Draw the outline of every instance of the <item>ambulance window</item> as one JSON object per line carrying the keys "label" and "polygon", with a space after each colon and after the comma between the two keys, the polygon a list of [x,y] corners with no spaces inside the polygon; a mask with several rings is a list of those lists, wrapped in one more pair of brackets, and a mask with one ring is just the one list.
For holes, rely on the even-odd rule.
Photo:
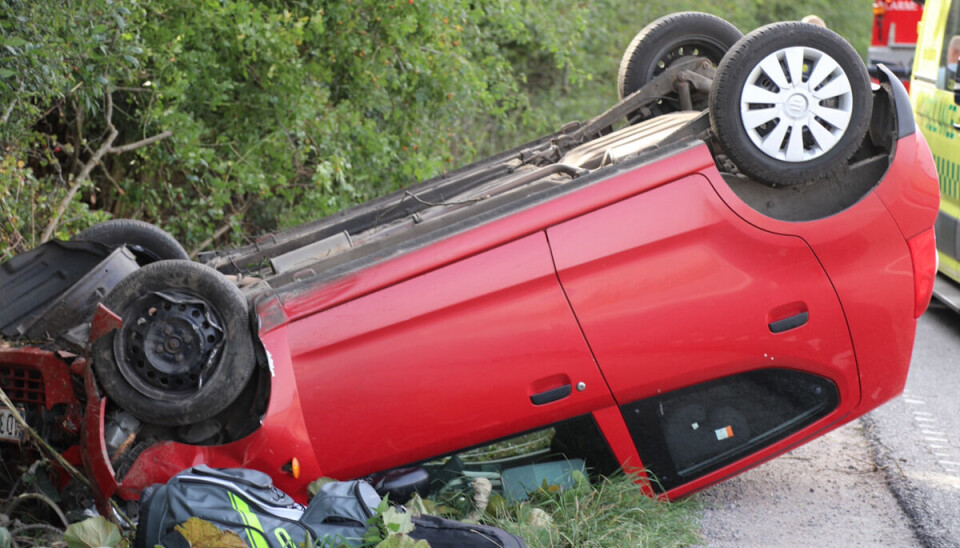
{"label": "ambulance window", "polygon": [[956,0],[950,8],[944,32],[944,41],[941,49],[942,55],[937,82],[937,87],[944,90],[953,91],[956,78],[958,59],[960,55],[960,0]]}

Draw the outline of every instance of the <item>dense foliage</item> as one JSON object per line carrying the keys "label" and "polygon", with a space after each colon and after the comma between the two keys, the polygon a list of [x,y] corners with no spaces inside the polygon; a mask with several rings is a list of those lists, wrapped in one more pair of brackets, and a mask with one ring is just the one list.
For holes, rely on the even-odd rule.
{"label": "dense foliage", "polygon": [[829,1],[735,0],[656,2],[649,0],[588,0],[580,3],[491,0],[204,0],[189,3],[173,0],[0,0],[0,260],[37,244],[45,236],[63,237],[109,216],[140,218],[164,226],[192,250],[240,243],[248,236],[293,225],[431,176],[552,129],[563,122],[592,115],[615,100],[616,67],[624,46],[644,24],[669,11],[696,9],[717,13],[746,31],[770,21],[799,18],[813,11],[864,51],[872,19],[868,2],[855,9]]}

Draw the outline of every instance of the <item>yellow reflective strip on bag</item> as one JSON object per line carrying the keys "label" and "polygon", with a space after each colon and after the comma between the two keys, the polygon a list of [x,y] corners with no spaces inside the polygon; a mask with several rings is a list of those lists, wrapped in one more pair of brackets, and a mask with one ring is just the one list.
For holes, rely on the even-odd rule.
{"label": "yellow reflective strip on bag", "polygon": [[239,514],[246,527],[246,534],[251,544],[252,548],[270,548],[263,533],[263,528],[256,514],[251,512],[248,505],[241,499],[232,493],[228,493],[229,498],[232,506]]}
{"label": "yellow reflective strip on bag", "polygon": [[274,530],[274,534],[282,547],[286,548],[298,548],[297,545],[287,531],[281,528],[279,528]]}

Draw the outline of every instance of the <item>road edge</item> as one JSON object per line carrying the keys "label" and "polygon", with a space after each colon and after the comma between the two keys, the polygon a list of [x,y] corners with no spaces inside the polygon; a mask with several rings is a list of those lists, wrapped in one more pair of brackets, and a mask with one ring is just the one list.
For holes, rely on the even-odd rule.
{"label": "road edge", "polygon": [[910,521],[910,526],[919,542],[925,546],[934,547],[957,546],[944,536],[931,523],[930,516],[934,515],[927,506],[920,487],[915,482],[911,481],[903,471],[898,460],[892,456],[892,450],[881,441],[876,421],[869,413],[859,419],[863,425],[863,431],[869,445],[872,459],[875,465],[882,472],[889,490],[893,495],[898,505]]}

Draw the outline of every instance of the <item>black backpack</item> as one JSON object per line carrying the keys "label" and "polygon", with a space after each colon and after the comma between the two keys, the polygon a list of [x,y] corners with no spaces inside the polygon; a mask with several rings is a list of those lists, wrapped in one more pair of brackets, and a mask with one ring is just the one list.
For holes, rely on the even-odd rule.
{"label": "black backpack", "polygon": [[[189,544],[175,528],[194,516],[214,524],[220,529],[236,532],[251,548],[298,548],[308,536],[319,546],[360,546],[369,520],[382,500],[371,485],[361,480],[326,483],[306,507],[297,503],[287,494],[274,487],[269,476],[261,472],[245,469],[213,469],[201,464],[177,474],[166,485],[158,484],[145,489],[140,500],[140,518],[134,548],[152,548],[159,545],[168,548],[189,548]],[[523,540],[494,527],[463,523],[432,516],[413,517],[414,530],[407,534],[412,538],[427,540],[433,548],[525,548]]]}

